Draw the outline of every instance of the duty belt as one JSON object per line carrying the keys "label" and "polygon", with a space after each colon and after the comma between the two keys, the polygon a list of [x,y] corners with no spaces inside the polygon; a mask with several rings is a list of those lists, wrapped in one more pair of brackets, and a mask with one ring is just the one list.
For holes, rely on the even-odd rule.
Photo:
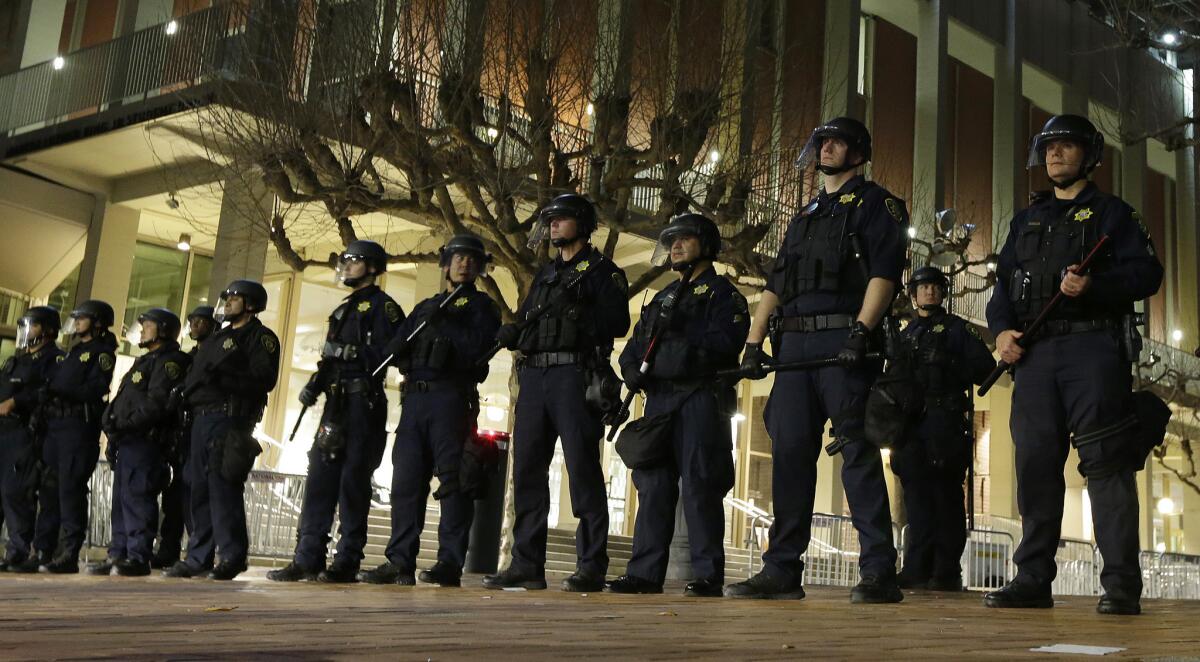
{"label": "duty belt", "polygon": [[853,327],[856,321],[856,317],[848,314],[828,314],[824,315],[781,317],[777,323],[778,330],[784,332],[810,332],[835,329],[847,329]]}
{"label": "duty belt", "polygon": [[192,414],[196,416],[216,414],[228,414],[230,409],[228,403],[221,403],[219,404],[199,405],[192,407]]}
{"label": "duty belt", "polygon": [[580,364],[584,362],[586,355],[580,352],[540,352],[532,354],[524,358],[520,367],[539,368],[543,368],[564,365]]}
{"label": "duty belt", "polygon": [[956,393],[932,395],[927,394],[924,399],[927,407],[932,407],[941,408],[950,405],[965,405],[966,399],[962,394]]}
{"label": "duty belt", "polygon": [[416,380],[403,382],[403,390],[407,393],[423,393],[436,392],[450,390],[467,390],[468,386],[461,382],[450,380]]}
{"label": "duty belt", "polygon": [[46,404],[44,411],[47,418],[57,419],[66,418],[86,418],[86,405],[81,403],[53,402]]}
{"label": "duty belt", "polygon": [[1098,319],[1096,320],[1052,320],[1045,322],[1043,326],[1038,333],[1038,337],[1046,337],[1080,333],[1101,330],[1115,330],[1119,328],[1119,321],[1112,319]]}
{"label": "duty belt", "polygon": [[24,421],[20,417],[12,415],[8,415],[4,416],[0,416],[0,429],[8,429],[24,425]]}
{"label": "duty belt", "polygon": [[360,378],[345,379],[338,382],[338,387],[342,393],[349,394],[353,394],[370,392],[377,389],[376,384],[369,379],[360,377]]}

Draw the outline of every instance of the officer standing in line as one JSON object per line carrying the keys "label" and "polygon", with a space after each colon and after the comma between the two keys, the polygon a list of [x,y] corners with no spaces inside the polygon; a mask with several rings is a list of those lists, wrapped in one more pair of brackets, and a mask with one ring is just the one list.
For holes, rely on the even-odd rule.
{"label": "officer standing in line", "polygon": [[725,588],[730,598],[802,599],[803,556],[809,545],[816,484],[816,466],[825,420],[832,420],[834,441],[826,451],[843,455],[842,478],[860,543],[860,583],[851,590],[852,603],[899,602],[904,597],[895,583],[896,552],[893,541],[889,505],[880,450],[866,441],[863,420],[866,394],[882,366],[864,358],[901,280],[908,220],[904,202],[854,171],[871,159],[871,135],[859,121],[842,116],[815,128],[796,165],[804,170],[814,165],[824,176],[823,189],[791,222],[756,311],[743,358],[743,368],[752,379],[766,376],[760,367],[771,360],[762,349],[771,314],[777,315],[772,341],[778,360],[788,362],[837,357],[842,364],[813,370],[777,373],[764,416],[773,445],[773,486],[775,517],[762,571],[748,580]]}
{"label": "officer standing in line", "polygon": [[[157,550],[151,561],[151,567],[159,569],[169,568],[179,561],[184,533],[192,530],[189,506],[189,490],[185,476],[185,465],[189,452],[191,428],[191,417],[181,396],[183,384],[178,384],[168,405],[175,419],[168,435],[165,451],[171,477],[161,495],[162,519],[159,528],[159,538]],[[187,365],[194,361],[200,345],[211,336],[217,326],[213,316],[213,306],[202,305],[196,307],[187,317],[188,335],[196,343],[189,351]]]}
{"label": "officer standing in line", "polygon": [[924,389],[925,411],[908,441],[892,451],[891,467],[901,482],[908,521],[903,567],[896,580],[900,588],[924,588],[940,591],[963,591],[960,561],[967,538],[963,483],[973,455],[972,384],[981,384],[996,365],[991,352],[968,321],[947,312],[941,305],[949,292],[949,281],[943,272],[932,265],[915,270],[908,284],[908,293],[918,316],[901,333],[915,349],[916,379]]}
{"label": "officer standing in line", "polygon": [[165,437],[171,434],[175,422],[173,414],[168,408],[169,394],[184,378],[190,359],[179,347],[180,320],[172,311],[162,308],[149,308],[137,318],[142,330],[137,339],[137,346],[149,351],[136,359],[123,378],[116,395],[104,414],[103,426],[108,439],[107,455],[114,468],[114,480],[112,496],[112,538],[106,562],[89,567],[89,574],[106,574],[102,569],[115,566],[118,576],[144,576],[150,574],[154,540],[158,522],[158,495],[168,478]]}
{"label": "officer standing in line", "polygon": [[6,360],[0,370],[0,504],[3,510],[3,522],[7,525],[8,539],[0,570],[36,572],[37,566],[32,544],[35,530],[36,500],[36,444],[29,429],[31,420],[54,368],[65,354],[54,344],[61,326],[58,310],[47,306],[36,306],[28,309],[17,323],[16,354]]}
{"label": "officer standing in line", "polygon": [[[267,292],[259,282],[235,279],[222,293],[213,317],[223,326],[201,345],[185,380],[186,403],[195,417],[186,472],[191,491],[190,506],[194,529],[188,543],[187,557],[164,572],[167,577],[194,577],[206,572],[209,579],[230,580],[245,570],[249,545],[244,504],[245,481],[261,448],[252,438],[252,430],[263,414],[269,392],[275,388],[279,370],[279,340],[257,317],[267,306]],[[220,563],[213,567],[214,557],[219,551]]]}
{"label": "officer standing in line", "polygon": [[[736,368],[741,347],[750,325],[747,301],[728,278],[718,275],[712,264],[720,250],[721,238],[715,222],[699,214],[690,213],[675,217],[661,234],[651,263],[657,266],[669,262],[681,278],[660,291],[644,310],[620,358],[622,374],[631,391],[646,391],[646,417],[672,411],[672,459],[662,466],[633,470],[632,476],[639,495],[632,554],[626,574],[609,583],[608,590],[618,593],[662,593],[682,480],[683,507],[695,580],[685,586],[685,596],[721,597],[724,581],[724,495],[735,485],[729,422],[737,403],[735,389],[711,378],[717,370]],[[648,347],[657,334],[655,349],[647,374],[639,372]]]}
{"label": "officer standing in line", "polygon": [[[334,583],[355,583],[367,538],[367,522],[371,505],[372,475],[381,462],[386,443],[386,400],[382,373],[377,377],[371,373],[385,359],[384,349],[405,317],[399,305],[375,283],[386,270],[388,255],[380,244],[367,240],[351,241],[339,258],[335,279],[353,290],[329,316],[327,336],[316,371],[298,397],[304,407],[314,406],[321,394],[325,394],[325,407],[309,456],[306,490],[297,533],[297,544],[291,564],[267,574],[272,581],[297,581],[311,579]],[[339,538],[334,562],[326,569],[326,555],[336,509],[339,516]]]}
{"label": "officer standing in line", "polygon": [[[1087,178],[1103,157],[1103,137],[1086,117],[1061,114],[1050,119],[1032,141],[1028,167],[1044,166],[1054,190],[1035,197],[1033,205],[1015,216],[999,258],[996,285],[987,310],[989,327],[995,335],[1001,360],[1015,366],[1011,426],[1016,452],[1018,507],[1022,517],[1023,538],[1014,555],[1018,575],[1006,587],[985,595],[986,606],[1052,608],[1051,585],[1057,573],[1055,557],[1061,530],[1065,484],[1063,470],[1070,446],[1075,445],[1091,501],[1096,541],[1104,562],[1100,580],[1105,592],[1096,608],[1101,614],[1140,614],[1139,510],[1135,476],[1145,460],[1131,457],[1140,424],[1131,407],[1131,364],[1137,356],[1120,342],[1123,326],[1136,301],[1152,296],[1160,287],[1164,272],[1137,212],[1119,198],[1099,191]],[[1036,338],[1017,344],[1028,326],[1058,291],[1066,297]],[[1078,273],[1078,266],[1104,235],[1109,238],[1089,273]]]}
{"label": "officer standing in line", "polygon": [[[488,353],[501,322],[497,303],[473,285],[491,260],[480,238],[472,235],[456,235],[440,251],[440,264],[445,280],[444,291],[419,303],[405,322],[386,352],[405,376],[401,414],[392,455],[393,470],[391,497],[392,531],[386,552],[387,562],[363,574],[362,579],[368,583],[413,585],[431,478],[436,475],[440,484],[433,496],[440,501],[437,564],[419,574],[421,582],[460,587],[478,485],[467,484],[471,478],[462,474],[465,445],[475,433],[479,399],[477,385],[486,378],[487,368],[475,365]],[[425,325],[410,343],[406,340],[421,324]],[[446,301],[461,284],[452,301]]]}
{"label": "officer standing in line", "polygon": [[[45,424],[42,451],[46,469],[39,495],[39,509],[34,546],[41,554],[53,558],[45,567],[52,573],[75,573],[79,572],[78,559],[88,527],[88,483],[98,462],[101,418],[112,380],[117,339],[109,330],[114,324],[114,310],[104,301],[90,300],[81,303],[72,311],[67,332],[71,345],[64,360],[55,367],[47,390],[48,400],[42,408]],[[35,571],[28,565],[23,570]]]}
{"label": "officer standing in line", "polygon": [[604,589],[607,570],[608,503],[599,450],[604,427],[598,412],[585,401],[589,370],[609,360],[614,340],[629,332],[628,285],[624,272],[588,242],[598,223],[593,205],[580,195],[566,194],[557,197],[541,210],[529,245],[537,247],[547,235],[559,254],[536,274],[532,287],[517,314],[523,320],[536,308],[549,311],[525,328],[512,323],[499,328],[496,342],[507,349],[519,349],[522,355],[517,364],[520,391],[516,405],[513,451],[515,523],[511,566],[500,573],[484,577],[484,586],[494,589],[513,587],[546,589],[544,574],[549,506],[548,471],[553,458],[556,438],[562,441],[573,513],[580,521],[575,535],[578,559],[576,572],[563,581],[563,591],[596,591]]}

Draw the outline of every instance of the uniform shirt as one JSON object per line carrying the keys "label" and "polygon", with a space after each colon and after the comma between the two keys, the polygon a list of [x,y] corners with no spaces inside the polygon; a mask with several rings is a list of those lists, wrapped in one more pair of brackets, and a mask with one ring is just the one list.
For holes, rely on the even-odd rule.
{"label": "uniform shirt", "polygon": [[716,370],[736,367],[738,357],[749,329],[750,321],[746,299],[729,280],[710,267],[690,282],[684,292],[679,292],[683,282],[678,280],[663,288],[643,310],[632,337],[620,355],[619,361],[623,374],[638,370],[654,333],[661,308],[667,297],[677,295],[675,311],[669,328],[663,329],[651,361],[650,376],[661,379],[682,379],[709,376]]}
{"label": "uniform shirt", "polygon": [[[571,304],[549,313],[522,333],[518,346],[526,354],[544,351],[587,351],[597,348],[611,349],[614,339],[622,337],[629,331],[628,286],[624,271],[591,245],[587,245],[570,260],[565,261],[559,256],[541,268],[535,276],[530,292],[518,311],[518,319],[525,319],[533,308],[553,295],[561,283],[571,282],[573,275],[594,267],[573,290],[570,296]],[[555,341],[555,327],[570,327]],[[569,332],[573,337],[564,340]]]}
{"label": "uniform shirt", "polygon": [[867,265],[868,278],[882,278],[896,283],[900,282],[906,251],[908,216],[904,203],[877,184],[867,181],[860,175],[849,180],[836,192],[831,194],[822,189],[816,197],[790,221],[779,253],[764,288],[780,297],[779,315],[788,316],[844,313],[857,314],[863,303],[862,291],[842,284],[834,291],[827,291],[823,288],[798,294],[785,300],[788,278],[801,262],[801,257],[812,251],[816,242],[809,234],[809,227],[816,227],[814,221],[837,219],[846,214],[844,228],[840,225],[835,229],[835,238],[840,244],[840,257],[844,262],[839,272],[860,280],[861,268],[855,261],[850,234],[858,233]]}
{"label": "uniform shirt", "polygon": [[6,401],[10,398],[14,399],[16,406],[12,414],[25,420],[39,403],[39,392],[47,383],[54,367],[66,354],[53,343],[49,343],[34,353],[20,353],[7,359],[0,369],[0,402]]}
{"label": "uniform shirt", "polygon": [[396,333],[405,316],[400,306],[376,285],[369,285],[348,295],[329,317],[328,324],[327,340],[342,345],[353,345],[357,351],[356,358],[349,360],[328,356],[321,359],[320,365],[329,379],[348,379],[368,377],[385,358],[383,349]]}
{"label": "uniform shirt", "polygon": [[[1058,200],[1052,195],[1043,195],[1013,219],[1007,239],[999,255],[995,287],[987,308],[988,325],[994,336],[1011,329],[1019,329],[1038,314],[1037,308],[1020,315],[1012,300],[1014,275],[1023,267],[1018,257],[1018,242],[1023,237],[1036,241],[1034,224],[1051,224],[1057,232],[1077,232],[1091,225],[1091,231],[1081,232],[1075,257],[1068,263],[1080,263],[1101,235],[1109,235],[1109,242],[1091,269],[1092,283],[1086,292],[1060,308],[1055,318],[1095,319],[1118,316],[1132,311],[1133,302],[1153,295],[1162,283],[1163,270],[1138,213],[1119,198],[1101,192],[1091,182],[1074,200]],[[1056,281],[1050,284],[1057,292],[1058,274],[1055,268]],[[1025,265],[1024,270],[1035,270],[1038,265]]]}
{"label": "uniform shirt", "polygon": [[77,404],[85,404],[100,409],[110,390],[115,362],[116,338],[110,332],[78,344],[70,348],[62,361],[58,362],[51,375],[49,386],[49,392],[51,396],[68,403]]}
{"label": "uniform shirt", "polygon": [[[400,361],[402,371],[412,380],[433,380],[446,378],[479,383],[487,376],[487,366],[477,367],[476,363],[490,350],[501,321],[499,308],[492,298],[471,284],[464,284],[459,292],[414,339],[409,348],[407,356]],[[400,337],[406,338],[423,322],[430,318],[450,293],[442,292],[419,303],[401,326],[399,332]],[[441,368],[429,364],[428,359],[435,354],[441,356]]]}
{"label": "uniform shirt", "polygon": [[167,400],[171,390],[184,380],[191,357],[180,350],[176,342],[167,342],[158,348],[138,357],[123,378],[109,410],[118,430],[148,433],[154,428],[173,422],[174,412],[166,411]]}
{"label": "uniform shirt", "polygon": [[917,378],[926,389],[927,396],[964,393],[973,384],[981,384],[995,366],[993,355],[972,325],[961,318],[940,309],[927,317],[917,317],[904,328],[901,335],[915,345]]}
{"label": "uniform shirt", "polygon": [[239,329],[228,325],[214,332],[212,336],[199,346],[192,368],[187,373],[185,389],[189,391],[188,404],[203,407],[228,403],[232,399],[258,407],[265,406],[268,394],[277,384],[279,365],[279,342],[277,336],[257,318],[253,318]]}

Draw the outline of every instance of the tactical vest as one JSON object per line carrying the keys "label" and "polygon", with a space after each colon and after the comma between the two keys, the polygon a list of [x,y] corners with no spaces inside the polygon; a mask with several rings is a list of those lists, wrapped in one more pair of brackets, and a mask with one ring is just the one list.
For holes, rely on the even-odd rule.
{"label": "tactical vest", "polygon": [[176,359],[181,376],[187,369],[189,364],[184,362],[186,355],[176,349],[156,352],[152,354],[147,354],[137,358],[124,377],[113,402],[113,410],[120,415],[124,415],[137,408],[139,404],[149,397],[149,388],[153,377],[163,364],[172,359]]}
{"label": "tactical vest", "polygon": [[[521,334],[518,349],[527,354],[541,352],[572,351],[584,351],[590,348],[591,339],[587,329],[590,324],[587,311],[582,299],[581,293],[584,283],[580,283],[566,291],[567,303],[547,312]],[[551,269],[539,278],[531,293],[532,301],[529,310],[534,310],[548,303],[575,278],[576,270],[580,268],[587,269],[590,261],[605,259],[595,252],[589,259],[569,268],[558,270]]]}
{"label": "tactical vest", "polygon": [[801,233],[803,239],[797,252],[788,253],[781,302],[786,303],[798,296],[814,292],[837,293],[860,298],[865,295],[867,285],[862,266],[855,256],[850,235],[857,232],[857,218],[863,192],[867,187],[866,182],[847,195],[855,195],[854,201],[830,207],[828,211],[817,212],[814,202],[802,212],[795,231]]}
{"label": "tactical vest", "polygon": [[[1097,193],[1088,203],[1071,205],[1057,218],[1050,209],[1039,208],[1020,230],[1015,243],[1016,265],[1009,284],[1010,299],[1020,322],[1031,322],[1058,292],[1066,266],[1080,263],[1096,244],[1099,238],[1098,222],[1110,197]],[[1053,315],[1057,319],[1089,319],[1085,309],[1079,298],[1065,297]]]}
{"label": "tactical vest", "polygon": [[[938,321],[924,324],[924,328],[916,336],[916,355],[919,360],[915,361],[915,369],[917,380],[924,386],[926,397],[939,397],[956,393],[965,389],[961,384],[961,378],[956,374],[949,348],[949,336],[953,329],[954,322],[948,315]],[[924,357],[934,357],[933,360],[924,360]]]}
{"label": "tactical vest", "polygon": [[[437,371],[444,370],[449,366],[453,349],[453,345],[450,339],[441,334],[436,322],[426,326],[413,341],[408,355],[401,363],[401,371],[406,372],[413,369],[427,369]],[[437,305],[426,306],[418,322],[427,319],[437,311]],[[435,302],[440,303],[443,299],[439,299]],[[449,296],[443,293],[442,297]]]}
{"label": "tactical vest", "polygon": [[[686,330],[689,326],[707,324],[706,310],[712,297],[707,293],[696,294],[695,289],[704,285],[689,285],[687,291],[679,292],[671,326],[661,333],[656,344],[649,375],[659,379],[679,379],[709,375],[720,367],[734,367],[708,351],[692,346],[687,339]],[[663,305],[665,297],[655,299],[644,310],[641,317],[648,321],[657,320]],[[655,331],[653,323],[643,324],[635,339],[642,348],[648,347]]]}

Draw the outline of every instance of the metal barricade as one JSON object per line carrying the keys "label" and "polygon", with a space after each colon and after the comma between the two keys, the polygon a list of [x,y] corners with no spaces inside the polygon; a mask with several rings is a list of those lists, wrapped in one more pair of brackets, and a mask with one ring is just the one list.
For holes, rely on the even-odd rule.
{"label": "metal barricade", "polygon": [[101,460],[90,478],[88,486],[89,494],[88,526],[85,538],[85,546],[90,547],[107,547],[111,539],[111,517],[112,495],[114,476],[111,465],[105,461]]}
{"label": "metal barricade", "polygon": [[1187,554],[1169,553],[1162,553],[1143,551],[1140,556],[1144,584],[1143,597],[1152,598],[1198,600],[1200,596],[1200,556]]}
{"label": "metal barricade", "polygon": [[1012,536],[1007,532],[982,529],[973,529],[968,532],[968,537],[960,562],[963,572],[964,583],[969,590],[994,590],[1002,587],[1013,577],[1012,564],[1012,554],[1015,548],[1015,542]]}
{"label": "metal barricade", "polygon": [[844,586],[848,587],[857,584],[859,577],[858,565],[860,553],[857,534],[849,517],[822,513],[814,513],[812,520],[810,541],[806,552],[802,558],[805,562],[804,583],[817,585]]}
{"label": "metal barricade", "polygon": [[1088,541],[1068,539],[1060,539],[1055,559],[1058,568],[1057,576],[1052,585],[1052,593],[1056,595],[1069,595],[1092,596],[1099,594],[1099,574],[1101,565],[1096,547]]}

